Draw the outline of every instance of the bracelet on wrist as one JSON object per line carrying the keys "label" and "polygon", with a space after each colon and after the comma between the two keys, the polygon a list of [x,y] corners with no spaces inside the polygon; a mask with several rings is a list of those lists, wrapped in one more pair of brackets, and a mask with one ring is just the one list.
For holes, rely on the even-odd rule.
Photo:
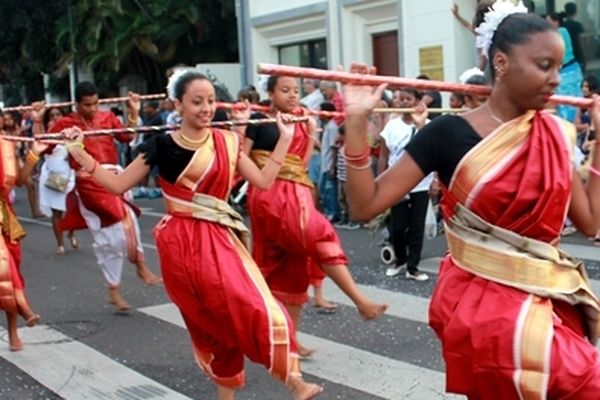
{"label": "bracelet on wrist", "polygon": [[31,162],[29,163],[35,164],[39,161],[40,157],[31,150],[27,153],[26,160],[26,162]]}
{"label": "bracelet on wrist", "polygon": [[85,147],[83,143],[81,142],[69,142],[64,145],[67,150],[71,149],[72,148],[77,148],[84,149]]}
{"label": "bracelet on wrist", "polygon": [[358,164],[346,162],[346,166],[348,169],[359,170],[369,170],[372,165],[372,161],[369,157],[367,160],[367,161],[362,164]]}
{"label": "bracelet on wrist", "polygon": [[139,120],[137,116],[134,117],[136,118],[132,118],[131,113],[127,118],[128,122],[133,125],[137,125]]}
{"label": "bracelet on wrist", "polygon": [[347,148],[345,146],[342,153],[345,160],[350,161],[359,161],[369,157],[371,150],[369,146],[367,146],[362,153],[358,154],[350,154],[347,152]]}

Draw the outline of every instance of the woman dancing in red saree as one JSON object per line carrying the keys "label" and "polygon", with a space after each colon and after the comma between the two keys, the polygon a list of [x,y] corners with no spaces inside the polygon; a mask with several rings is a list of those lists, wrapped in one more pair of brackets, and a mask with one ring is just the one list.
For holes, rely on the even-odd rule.
{"label": "woman dancing in red saree", "polygon": [[[10,351],[20,351],[24,346],[18,334],[18,316],[21,315],[25,320],[27,326],[35,326],[41,318],[32,311],[25,294],[25,283],[20,270],[21,260],[21,251],[20,240],[27,234],[18,221],[12,206],[11,193],[15,185],[22,186],[28,179],[33,169],[39,160],[39,155],[45,146],[34,145],[25,158],[25,164],[21,167],[16,152],[15,142],[4,140],[0,134],[0,224],[2,231],[0,238],[0,308],[6,312]],[[0,133],[3,133],[3,115],[0,111]]]}
{"label": "woman dancing in red saree", "polygon": [[[447,374],[447,391],[466,394],[471,399],[597,399],[600,388],[600,361],[596,347],[600,302],[590,289],[584,266],[556,248],[567,213],[580,231],[591,236],[600,224],[600,157],[595,155],[588,185],[584,187],[574,168],[571,151],[574,147],[575,131],[572,125],[541,110],[558,84],[563,51],[561,39],[543,19],[532,14],[516,13],[502,19],[492,38],[489,53],[495,83],[487,104],[459,116],[443,116],[426,126],[406,148],[406,153],[396,165],[375,180],[367,168],[366,128],[367,116],[385,87],[345,86],[346,116],[346,153],[350,207],[358,218],[367,219],[385,209],[402,197],[428,173],[436,170],[444,186],[442,202],[449,252],[442,260],[438,281],[430,306],[430,324],[442,342]],[[596,126],[600,126],[600,98],[596,98],[591,112]],[[364,64],[353,64],[349,70],[360,73],[372,72]]]}
{"label": "woman dancing in red saree", "polygon": [[270,159],[260,171],[240,150],[237,133],[205,127],[213,118],[216,106],[214,89],[210,81],[197,72],[187,70],[172,76],[169,85],[169,97],[173,99],[183,119],[181,129],[169,135],[156,135],[138,147],[140,155],[118,177],[105,170],[81,148],[82,133],[76,128],[64,132],[70,137],[77,137],[77,142],[67,144],[69,152],[96,181],[114,193],[122,193],[139,182],[157,164],[168,215],[154,229],[165,289],[182,314],[192,340],[192,345],[198,364],[217,383],[219,400],[233,399],[235,391],[244,384],[244,356],[264,365],[273,377],[285,383],[295,400],[312,399],[323,391],[320,386],[307,383],[301,379],[293,324],[285,311],[271,294],[258,268],[245,247],[247,232],[241,217],[226,203],[236,171],[253,184],[266,189],[271,184],[279,171],[279,163],[291,141],[292,129],[283,125],[278,115],[278,125],[283,134]]}
{"label": "woman dancing in red saree", "polygon": [[[310,155],[315,127],[311,119],[308,123],[296,123],[293,138],[275,183],[267,191],[251,186],[248,192],[248,209],[251,223],[253,243],[253,256],[259,266],[274,296],[284,303],[298,330],[302,305],[307,302],[309,281],[317,282],[324,278],[323,271],[350,297],[365,320],[376,319],[386,310],[386,305],[373,303],[359,291],[347,267],[348,261],[336,232],[329,221],[316,209],[311,191],[312,184],[307,174],[307,165]],[[261,167],[268,160],[280,133],[276,126],[248,126],[243,150]],[[298,86],[294,78],[273,76],[268,79],[267,88],[274,112],[298,112]],[[314,351],[301,347],[300,355],[308,356]]]}

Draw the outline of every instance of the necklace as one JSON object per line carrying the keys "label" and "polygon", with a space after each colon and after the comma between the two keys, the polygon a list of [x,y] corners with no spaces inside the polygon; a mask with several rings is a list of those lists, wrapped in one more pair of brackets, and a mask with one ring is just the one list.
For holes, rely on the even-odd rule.
{"label": "necklace", "polygon": [[492,119],[497,122],[504,125],[505,121],[495,115],[491,108],[488,101],[487,103],[486,101],[486,106],[489,112]]}
{"label": "necklace", "polygon": [[200,147],[207,142],[210,137],[210,132],[208,132],[200,139],[192,139],[184,135],[182,131],[179,131],[177,136],[179,140],[183,146],[189,148],[196,149]]}

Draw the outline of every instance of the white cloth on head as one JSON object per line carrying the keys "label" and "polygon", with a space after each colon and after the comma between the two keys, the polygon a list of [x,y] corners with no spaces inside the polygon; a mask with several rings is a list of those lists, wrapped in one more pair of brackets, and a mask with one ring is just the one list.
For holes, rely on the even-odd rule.
{"label": "white cloth on head", "polygon": [[[68,153],[64,146],[58,144],[50,155],[46,155],[40,170],[39,189],[39,207],[41,211],[45,216],[50,217],[53,209],[64,212],[66,209],[66,197],[69,192],[72,191],[75,185],[75,175],[68,162]],[[54,172],[69,178],[66,190],[64,193],[51,189],[45,186],[46,181],[50,172]]]}

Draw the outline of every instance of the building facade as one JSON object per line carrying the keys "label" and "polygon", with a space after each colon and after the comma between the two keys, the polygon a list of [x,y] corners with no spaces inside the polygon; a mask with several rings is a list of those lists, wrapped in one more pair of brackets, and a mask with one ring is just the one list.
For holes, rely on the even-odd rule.
{"label": "building facade", "polygon": [[380,75],[415,77],[423,72],[434,79],[456,80],[462,71],[475,65],[474,35],[459,24],[451,13],[452,4],[457,3],[468,19],[474,12],[474,0],[287,0],[283,1],[263,0],[238,1],[238,6],[242,75],[245,83],[257,83],[258,77],[255,66],[260,62],[332,69],[339,65],[347,66],[353,61],[362,61],[376,66]]}
{"label": "building facade", "polygon": [[[347,66],[354,60],[377,66],[379,74],[412,77],[425,73],[433,79],[456,81],[463,71],[476,65],[476,58],[474,34],[463,27],[451,13],[452,4],[458,4],[461,15],[469,21],[475,13],[476,0],[250,0],[237,0],[240,42],[240,56],[243,83],[257,84],[259,78],[255,68],[258,62],[333,69],[339,65]],[[597,39],[600,34],[600,0],[575,0],[580,11],[578,17],[586,29],[582,39],[586,53],[587,73],[597,74],[600,69],[600,50]],[[537,14],[563,10],[566,0],[533,0]]]}

